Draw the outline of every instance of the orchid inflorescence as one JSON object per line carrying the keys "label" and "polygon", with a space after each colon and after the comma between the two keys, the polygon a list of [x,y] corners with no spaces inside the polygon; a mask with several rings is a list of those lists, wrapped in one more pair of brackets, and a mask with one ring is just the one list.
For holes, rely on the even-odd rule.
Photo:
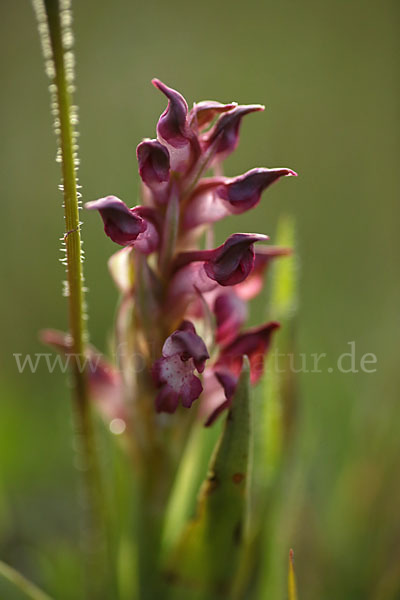
{"label": "orchid inflorescence", "polygon": [[[190,111],[181,94],[156,79],[152,82],[169,100],[157,124],[157,139],[145,139],[136,147],[141,182],[142,204],[131,208],[114,195],[86,203],[86,209],[99,211],[108,237],[122,248],[109,259],[110,271],[122,295],[116,330],[120,348],[133,342],[126,329],[133,327],[135,356],[140,355],[140,371],[144,367],[148,374],[146,387],[154,387],[154,407],[157,412],[175,413],[179,404],[189,409],[195,400],[201,398],[200,412],[208,426],[229,405],[235,390],[245,354],[250,358],[251,383],[256,383],[262,374],[265,355],[268,351],[272,334],[280,325],[274,321],[252,329],[242,330],[248,314],[248,302],[262,290],[265,272],[272,259],[289,254],[290,248],[274,246],[254,246],[259,242],[266,242],[269,238],[264,234],[234,233],[219,247],[209,248],[213,236],[212,224],[227,216],[240,214],[256,206],[265,190],[282,177],[297,175],[293,170],[286,168],[256,168],[236,177],[223,177],[221,163],[237,148],[242,117],[250,113],[264,110],[264,106],[206,101],[195,104]],[[123,408],[124,386],[129,378],[101,360],[90,371],[90,387],[94,399],[107,418],[129,419],[127,410]],[[48,334],[49,343],[67,348],[67,342]],[[204,375],[202,383],[195,373]],[[121,360],[122,371],[127,363]],[[207,176],[212,169],[215,176]],[[134,318],[126,320],[131,312]]]}
{"label": "orchid inflorescence", "polygon": [[[255,233],[233,233],[220,245],[215,247],[213,224],[229,215],[238,215],[258,205],[263,192],[282,177],[297,175],[289,168],[254,168],[236,177],[223,176],[222,163],[238,146],[241,121],[246,114],[263,110],[264,106],[206,101],[195,104],[190,111],[183,96],[157,79],[152,82],[169,101],[157,124],[157,139],[145,139],[136,147],[141,185],[141,204],[130,208],[114,195],[84,204],[86,209],[100,212],[106,235],[121,248],[109,258],[108,266],[120,294],[115,324],[113,365],[86,342],[82,355],[87,361],[79,387],[96,407],[114,434],[128,434],[119,438],[133,461],[138,500],[137,517],[138,580],[142,598],[162,597],[166,574],[192,586],[199,576],[205,591],[232,585],[232,571],[239,562],[248,501],[251,428],[249,383],[256,384],[263,374],[265,358],[279,323],[274,320],[250,329],[244,328],[248,315],[248,302],[262,291],[267,268],[273,259],[291,254],[287,246],[259,245],[270,240],[267,235]],[[229,414],[210,460],[208,473],[202,485],[194,521],[182,517],[181,530],[165,507],[174,505],[174,488],[181,472],[185,473],[184,455],[190,456],[200,423],[210,426],[227,409]],[[43,339],[62,353],[77,352],[72,337],[50,330],[43,334]],[[99,513],[100,532],[108,529],[106,503]],[[88,434],[84,446],[96,452],[95,437]],[[93,508],[102,507],[102,491],[93,494]],[[198,448],[191,457],[192,467],[204,452]],[[164,535],[169,526],[175,531],[168,544]],[[191,563],[200,564],[198,573],[192,573]],[[78,359],[74,373],[80,374]],[[193,491],[197,484],[193,474]]]}
{"label": "orchid inflorescence", "polygon": [[[201,414],[206,414],[206,421],[209,425],[223,409],[228,407],[236,386],[244,354],[250,358],[252,384],[262,375],[264,357],[268,350],[272,334],[280,325],[272,321],[260,327],[241,331],[247,316],[247,302],[261,291],[264,272],[272,259],[290,253],[289,248],[253,245],[270,239],[264,234],[234,233],[219,247],[209,248],[212,237],[212,224],[228,215],[240,214],[256,206],[259,202],[263,191],[282,177],[297,174],[288,168],[255,168],[237,177],[226,177],[221,174],[221,163],[238,145],[241,120],[245,115],[265,109],[260,105],[241,105],[206,101],[195,104],[189,112],[184,96],[155,78],[152,83],[168,98],[168,105],[157,123],[157,139],[145,139],[137,146],[137,156],[142,184],[141,188],[142,204],[130,209],[118,197],[110,196],[85,204],[87,209],[100,211],[107,237],[122,247],[110,260],[110,270],[125,299],[120,310],[126,314],[128,305],[133,309],[136,347],[141,353],[154,385],[154,407],[157,412],[174,413],[180,403],[189,409],[196,399],[202,398]],[[205,234],[205,248],[200,249],[199,244]],[[203,374],[203,384],[195,373]],[[206,176],[212,168],[215,176]]]}

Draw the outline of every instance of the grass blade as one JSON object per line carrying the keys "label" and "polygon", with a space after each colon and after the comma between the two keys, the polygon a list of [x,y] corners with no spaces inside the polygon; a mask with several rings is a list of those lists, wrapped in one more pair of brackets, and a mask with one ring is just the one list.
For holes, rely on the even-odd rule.
{"label": "grass blade", "polygon": [[2,577],[10,583],[27,597],[33,600],[52,600],[50,596],[49,596],[30,581],[26,577],[10,566],[2,561],[0,561],[0,576]]}
{"label": "grass blade", "polygon": [[289,561],[288,584],[288,600],[298,600],[297,587],[296,579],[295,575],[294,566],[294,554],[292,548],[289,553]]}

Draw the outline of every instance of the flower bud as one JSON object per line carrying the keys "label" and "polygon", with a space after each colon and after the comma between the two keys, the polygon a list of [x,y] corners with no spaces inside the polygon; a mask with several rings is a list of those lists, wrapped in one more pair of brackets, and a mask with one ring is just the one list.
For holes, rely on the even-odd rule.
{"label": "flower bud", "polygon": [[155,79],[151,82],[168,98],[168,105],[166,109],[160,117],[157,126],[157,134],[159,141],[166,145],[169,151],[171,167],[172,171],[184,172],[188,171],[200,154],[200,146],[196,135],[188,125],[188,107],[186,101],[181,94],[165,85],[159,79]]}

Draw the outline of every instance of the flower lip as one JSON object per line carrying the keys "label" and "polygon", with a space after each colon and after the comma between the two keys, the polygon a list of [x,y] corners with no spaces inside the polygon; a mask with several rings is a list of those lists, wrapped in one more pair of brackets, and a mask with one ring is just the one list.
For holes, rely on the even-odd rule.
{"label": "flower lip", "polygon": [[194,374],[195,367],[200,373],[204,370],[205,362],[209,357],[207,349],[202,339],[198,336],[192,323],[184,320],[181,327],[170,335],[165,342],[162,351],[162,357],[154,363],[152,371],[153,378],[159,390],[156,400],[156,411],[174,413],[181,399],[182,406],[189,407],[200,395],[203,389],[200,381]]}
{"label": "flower lip", "polygon": [[114,196],[108,196],[98,200],[89,202],[85,204],[85,208],[89,210],[98,210],[104,222],[104,229],[107,235],[115,242],[123,246],[134,243],[138,236],[146,230],[147,224],[145,220],[132,210],[127,207],[124,202]]}

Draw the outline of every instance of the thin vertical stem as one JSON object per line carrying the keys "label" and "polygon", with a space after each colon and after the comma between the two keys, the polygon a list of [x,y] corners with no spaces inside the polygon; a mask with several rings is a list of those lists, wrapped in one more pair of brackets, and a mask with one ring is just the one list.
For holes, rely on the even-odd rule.
{"label": "thin vertical stem", "polygon": [[82,246],[79,213],[79,196],[76,170],[78,165],[76,135],[74,126],[76,122],[76,110],[72,103],[74,69],[72,47],[71,13],[69,0],[33,0],[38,22],[47,72],[51,81],[50,89],[55,128],[59,143],[58,159],[62,167],[65,226],[64,242],[66,253],[66,265],[67,271],[66,294],[68,298],[69,324],[73,354],[71,358],[73,385],[73,402],[79,464],[83,474],[85,486],[85,496],[86,530],[85,543],[88,554],[89,580],[89,596],[94,599],[108,597],[105,587],[108,575],[106,544],[107,538],[106,515],[99,463],[87,386],[87,378],[85,368],[85,342],[86,338],[84,286],[82,258]]}

